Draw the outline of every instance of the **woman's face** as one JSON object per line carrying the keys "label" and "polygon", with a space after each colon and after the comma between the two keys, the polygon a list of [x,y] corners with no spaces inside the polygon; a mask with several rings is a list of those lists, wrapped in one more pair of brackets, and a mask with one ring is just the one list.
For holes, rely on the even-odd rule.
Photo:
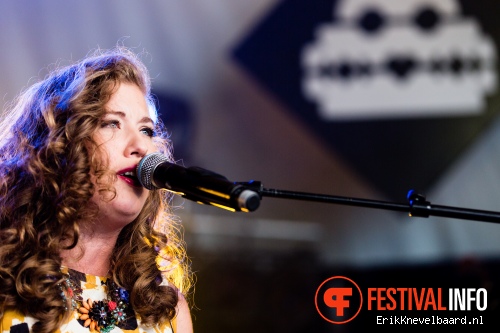
{"label": "woman's face", "polygon": [[116,180],[113,185],[116,190],[116,196],[112,201],[104,200],[97,191],[92,199],[99,207],[99,222],[94,229],[100,226],[107,230],[113,230],[117,228],[121,228],[132,221],[138,216],[150,192],[139,184],[135,175],[136,166],[145,155],[156,151],[157,149],[153,142],[153,133],[154,124],[144,94],[135,84],[121,83],[118,89],[112,96],[106,106],[108,113],[104,118],[94,138],[97,143],[107,154],[109,170],[116,173]]}

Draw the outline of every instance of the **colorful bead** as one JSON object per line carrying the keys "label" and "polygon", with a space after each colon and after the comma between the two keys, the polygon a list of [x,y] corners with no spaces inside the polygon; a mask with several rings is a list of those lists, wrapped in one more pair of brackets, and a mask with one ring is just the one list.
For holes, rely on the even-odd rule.
{"label": "colorful bead", "polygon": [[83,300],[82,295],[82,289],[79,281],[71,276],[71,270],[67,273],[63,273],[65,276],[64,286],[60,286],[62,298],[67,302],[68,296],[71,300],[71,305],[73,310],[77,310],[80,323],[91,331],[97,331],[104,333],[111,331],[114,327],[127,320],[127,310],[131,310],[129,302],[129,294],[125,289],[118,287],[109,277],[103,284],[107,289],[107,298],[102,300],[95,301],[90,299]]}

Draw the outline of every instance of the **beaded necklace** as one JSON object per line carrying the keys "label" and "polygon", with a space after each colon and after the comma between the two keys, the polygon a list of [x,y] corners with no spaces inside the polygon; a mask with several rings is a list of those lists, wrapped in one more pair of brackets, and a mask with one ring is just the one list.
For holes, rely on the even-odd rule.
{"label": "beaded necklace", "polygon": [[86,280],[86,275],[81,273],[67,268],[67,272],[63,272],[65,279],[64,285],[65,290],[61,290],[63,296],[71,306],[72,310],[77,311],[78,317],[78,321],[81,325],[90,329],[90,331],[98,331],[102,333],[107,333],[117,326],[123,329],[134,329],[137,325],[133,310],[129,303],[129,295],[126,290],[116,285],[111,278],[102,279],[101,284],[107,291],[106,299],[101,300],[83,299],[81,283]]}

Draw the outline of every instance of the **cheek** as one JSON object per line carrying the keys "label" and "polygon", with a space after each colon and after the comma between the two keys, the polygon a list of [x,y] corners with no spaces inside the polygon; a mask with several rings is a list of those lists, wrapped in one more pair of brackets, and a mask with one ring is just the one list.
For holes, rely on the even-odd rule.
{"label": "cheek", "polygon": [[92,142],[88,142],[86,145],[87,149],[92,160],[97,160],[101,164],[107,160],[109,153],[114,151],[116,147],[112,147],[113,142],[105,137],[102,133],[96,132],[92,138]]}
{"label": "cheek", "polygon": [[96,140],[98,145],[96,151],[96,156],[100,161],[103,165],[110,167],[116,159],[116,157],[123,149],[123,144],[120,143],[124,141],[121,140],[115,138],[111,140]]}
{"label": "cheek", "polygon": [[113,161],[113,156],[116,156],[119,152],[121,148],[119,143],[115,141],[109,141],[101,145],[101,149],[100,149],[105,156],[109,157],[111,162]]}

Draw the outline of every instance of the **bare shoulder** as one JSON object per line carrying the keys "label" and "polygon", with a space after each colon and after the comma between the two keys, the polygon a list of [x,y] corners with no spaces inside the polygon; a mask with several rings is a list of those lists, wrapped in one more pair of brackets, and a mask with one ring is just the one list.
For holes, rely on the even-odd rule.
{"label": "bare shoulder", "polygon": [[182,294],[180,294],[178,303],[177,308],[177,319],[176,317],[177,327],[175,333],[192,333],[193,329],[192,320],[190,310],[188,304],[186,300]]}

